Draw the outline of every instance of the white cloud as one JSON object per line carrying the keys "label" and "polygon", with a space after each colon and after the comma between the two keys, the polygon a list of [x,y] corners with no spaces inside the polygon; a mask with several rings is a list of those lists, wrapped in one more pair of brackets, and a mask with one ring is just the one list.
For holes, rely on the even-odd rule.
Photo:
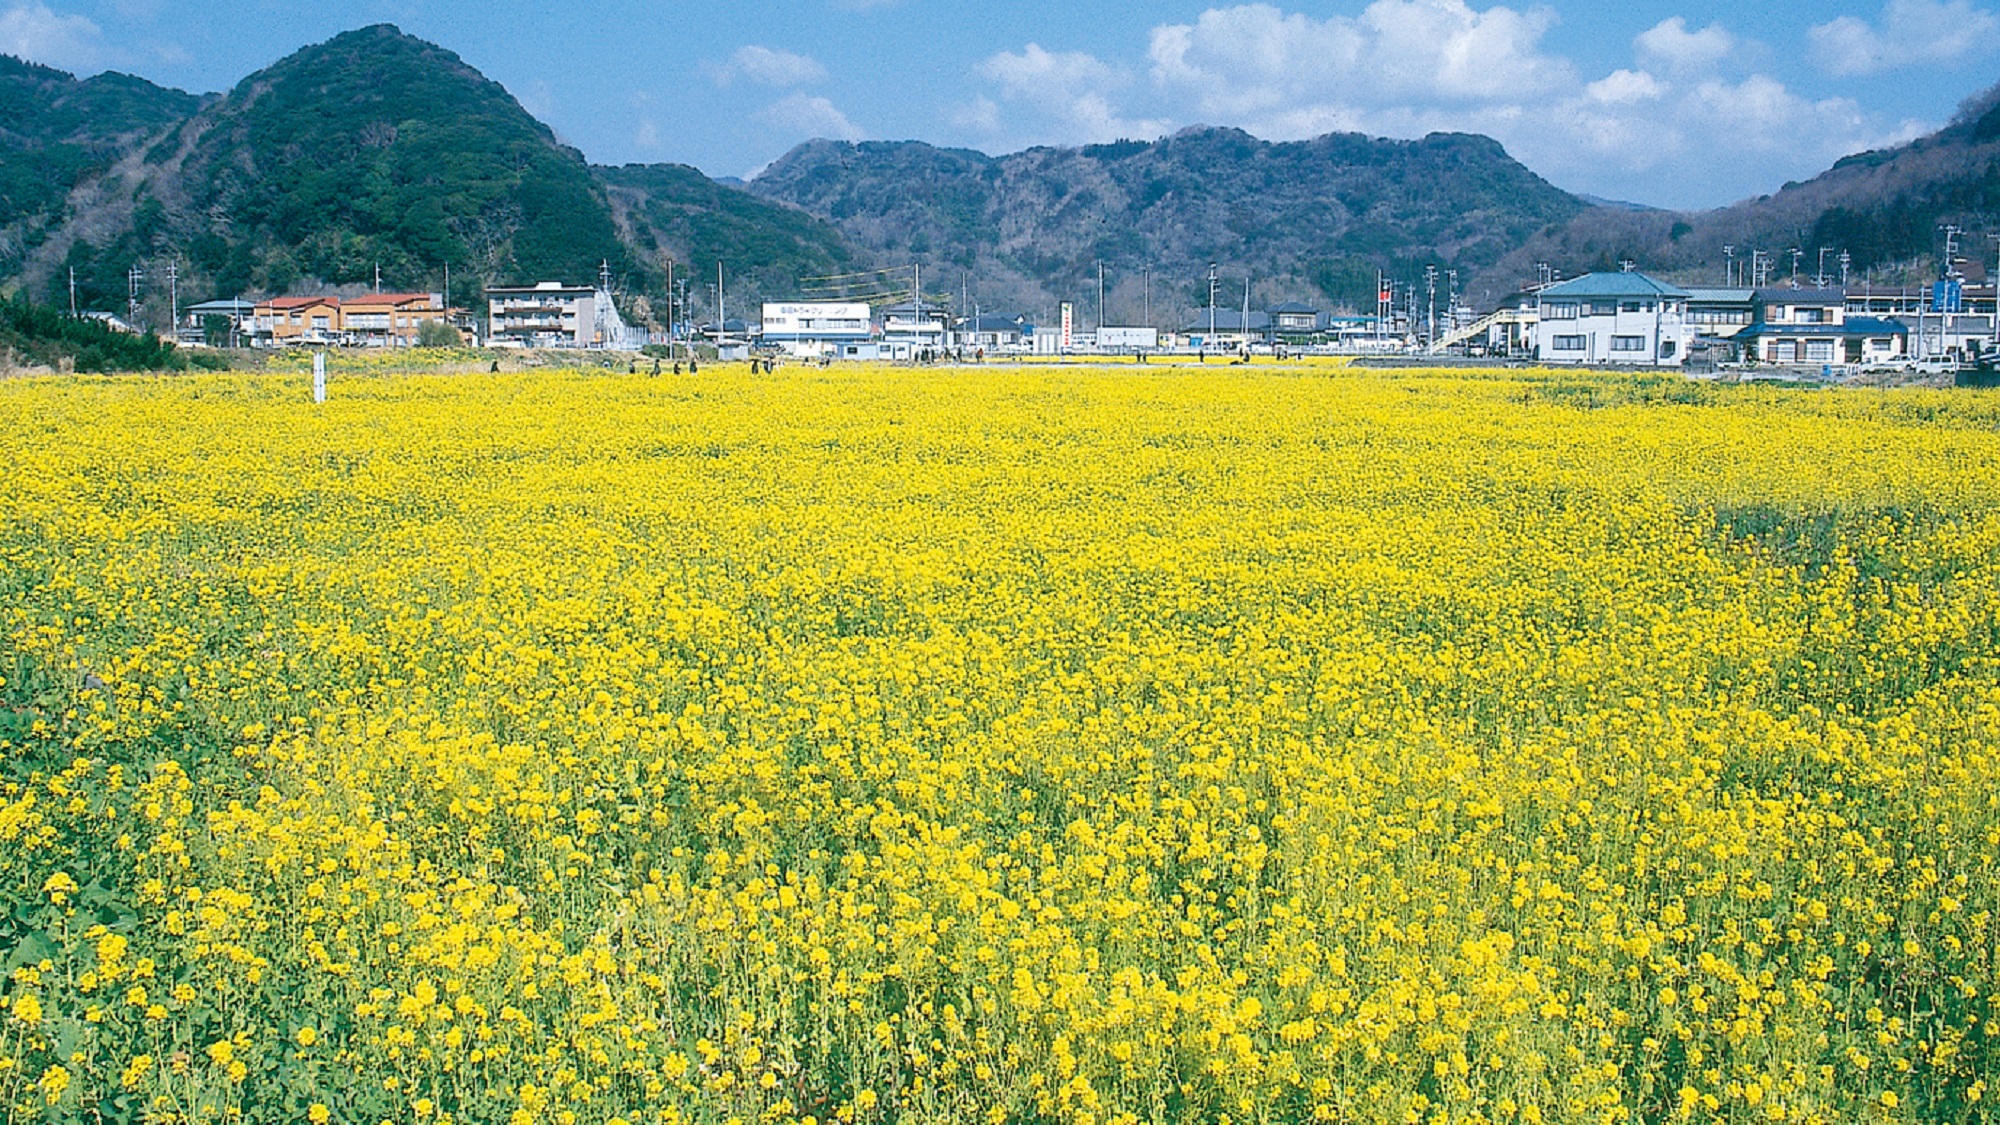
{"label": "white cloud", "polygon": [[[1716,23],[1692,29],[1684,18],[1667,18],[1632,40],[1630,63],[1588,75],[1545,43],[1555,18],[1546,8],[1468,0],[1371,0],[1356,15],[1321,18],[1260,1],[1210,9],[1192,20],[1157,24],[1148,37],[1149,82],[1117,65],[1115,47],[1098,54],[1050,51],[1037,44],[991,56],[975,70],[990,88],[948,112],[950,124],[982,143],[1070,143],[1160,135],[1175,121],[1239,127],[1271,141],[1300,140],[1335,131],[1411,139],[1433,132],[1472,132],[1496,138],[1527,166],[1568,189],[1668,206],[1716,206],[1816,173],[1844,155],[1909,139],[1919,130],[1908,122],[1888,122],[1845,97],[1813,98],[1748,67],[1757,47]],[[1994,0],[1890,0],[1902,20],[1919,4],[1936,11]],[[1722,81],[1724,63],[1751,76]],[[1963,26],[1970,9],[1950,13]]]}
{"label": "white cloud", "polygon": [[1161,87],[1192,98],[1206,117],[1276,112],[1339,117],[1341,107],[1527,98],[1572,84],[1574,77],[1568,62],[1541,52],[1539,42],[1555,19],[1545,8],[1523,13],[1502,5],[1477,12],[1461,0],[1376,0],[1357,17],[1314,18],[1261,3],[1205,11],[1193,25],[1164,25],[1153,30],[1150,51],[1155,82]]}
{"label": "white cloud", "polygon": [[1820,62],[1837,76],[1856,76],[1929,65],[1951,63],[1992,52],[2000,17],[1966,0],[1888,0],[1876,24],[1845,15],[1810,29],[1808,38]]}
{"label": "white cloud", "polygon": [[[1059,141],[1086,142],[1159,136],[1172,128],[1164,119],[1130,119],[1118,107],[1113,96],[1132,81],[1128,73],[1081,52],[1052,53],[1032,42],[1022,52],[995,54],[979,65],[977,73],[998,85],[1003,101],[1025,105],[1040,114],[1055,128]],[[990,119],[997,125],[997,104]]]}
{"label": "white cloud", "polygon": [[1736,38],[1718,24],[1711,24],[1698,31],[1689,31],[1685,17],[1675,16],[1661,22],[1637,37],[1635,43],[1641,54],[1655,61],[1676,69],[1696,69],[1714,65],[1730,55],[1737,47]]}
{"label": "white cloud", "polygon": [[1666,93],[1667,87],[1651,74],[1643,71],[1620,70],[1584,88],[1586,97],[1593,101],[1609,105],[1629,105],[1658,99]]}
{"label": "white cloud", "polygon": [[85,16],[57,14],[44,3],[35,0],[28,3],[17,3],[0,14],[0,52],[39,63],[79,73],[92,73],[103,68],[106,58],[99,27]]}
{"label": "white cloud", "polygon": [[857,142],[867,135],[825,97],[794,94],[768,106],[754,115],[756,120],[767,127],[802,138],[819,137]]}
{"label": "white cloud", "polygon": [[777,88],[786,88],[818,82],[828,77],[826,68],[814,58],[784,50],[751,45],[737,50],[726,64],[711,65],[711,71],[719,85],[726,85],[740,78],[758,85]]}
{"label": "white cloud", "polygon": [[1768,75],[1754,75],[1737,83],[1711,79],[1678,88],[1651,76],[1618,72],[1550,105],[1528,129],[1503,124],[1492,132],[1528,165],[1568,187],[1670,206],[1713,206],[1771,189],[1786,180],[1815,174],[1846,154],[1911,139],[1913,126],[1878,123],[1850,98],[1805,98]]}

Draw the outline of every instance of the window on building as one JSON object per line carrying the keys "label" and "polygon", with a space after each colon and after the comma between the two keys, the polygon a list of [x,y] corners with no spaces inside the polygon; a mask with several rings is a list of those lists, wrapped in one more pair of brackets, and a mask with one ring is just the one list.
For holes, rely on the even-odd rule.
{"label": "window on building", "polygon": [[1616,301],[1594,301],[1589,303],[1589,315],[1596,316],[1608,316],[1616,314],[1618,306]]}
{"label": "window on building", "polygon": [[1643,352],[1647,350],[1647,339],[1643,336],[1613,336],[1610,349],[1614,352]]}
{"label": "window on building", "polygon": [[1577,318],[1579,313],[1579,306],[1574,303],[1553,303],[1546,306],[1545,315],[1551,320],[1572,320]]}
{"label": "window on building", "polygon": [[1579,335],[1558,335],[1553,338],[1553,349],[1557,351],[1584,351],[1587,346],[1587,340],[1585,336]]}
{"label": "window on building", "polygon": [[1677,352],[1677,341],[1669,340],[1663,340],[1660,345],[1660,356],[1664,359],[1669,359],[1674,357]]}

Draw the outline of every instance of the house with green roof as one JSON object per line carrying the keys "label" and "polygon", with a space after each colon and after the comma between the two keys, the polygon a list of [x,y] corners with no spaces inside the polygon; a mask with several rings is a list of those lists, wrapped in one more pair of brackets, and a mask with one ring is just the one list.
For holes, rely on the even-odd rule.
{"label": "house with green roof", "polygon": [[1682,367],[1695,331],[1687,315],[1689,292],[1636,271],[1620,273],[1594,273],[1546,287],[1537,294],[1536,359],[1546,363],[1665,367]]}

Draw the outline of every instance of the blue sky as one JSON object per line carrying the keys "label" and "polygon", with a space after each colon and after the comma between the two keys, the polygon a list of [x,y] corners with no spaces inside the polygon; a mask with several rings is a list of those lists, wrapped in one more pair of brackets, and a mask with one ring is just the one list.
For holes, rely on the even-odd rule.
{"label": "blue sky", "polygon": [[1843,154],[1902,141],[1945,124],[1961,101],[2000,81],[2000,0],[1766,0],[1756,4],[1677,0],[1486,2],[1482,0],[1294,0],[1247,4],[1013,0],[975,5],[924,0],[794,0],[790,3],[500,0],[366,0],[320,5],[248,0],[0,0],[0,50],[81,73],[117,68],[196,92],[226,89],[257,68],[346,29],[385,20],[449,48],[502,84],[596,163],[682,161],[716,175],[748,175],[805,138],[914,139],[1004,153],[1029,146],[1154,137],[1197,123],[1235,125],[1275,141],[1339,130],[1405,138],[1450,129],[1491,134],[1532,168],[1566,189],[1663,206],[1714,207],[1818,173]]}

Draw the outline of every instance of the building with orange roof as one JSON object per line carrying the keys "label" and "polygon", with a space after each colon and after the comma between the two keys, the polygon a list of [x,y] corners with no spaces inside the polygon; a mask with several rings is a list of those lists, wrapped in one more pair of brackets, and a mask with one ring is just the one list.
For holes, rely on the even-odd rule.
{"label": "building with orange roof", "polygon": [[264,346],[286,346],[300,344],[334,344],[339,342],[341,303],[335,296],[276,297],[257,304],[253,315],[252,336],[254,341]]}
{"label": "building with orange roof", "polygon": [[383,293],[343,299],[341,303],[341,332],[346,343],[361,346],[416,346],[423,322],[448,322],[448,312],[441,293]]}

